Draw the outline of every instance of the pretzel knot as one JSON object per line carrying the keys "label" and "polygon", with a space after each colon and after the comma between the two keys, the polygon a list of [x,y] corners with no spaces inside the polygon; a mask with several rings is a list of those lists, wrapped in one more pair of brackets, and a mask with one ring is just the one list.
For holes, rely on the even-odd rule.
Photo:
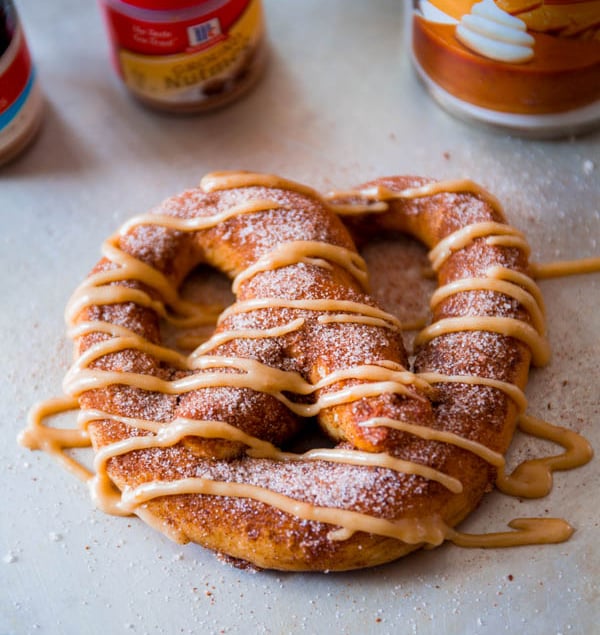
{"label": "pretzel knot", "polygon": [[[484,543],[453,529],[477,504],[503,470],[504,459],[519,413],[525,409],[524,387],[531,358],[538,365],[547,361],[542,300],[528,273],[528,246],[522,234],[507,224],[495,199],[469,181],[439,183],[420,178],[392,177],[324,197],[309,188],[274,176],[241,172],[208,174],[198,187],[170,199],[150,213],[134,218],[103,244],[103,258],[70,300],[66,315],[76,346],[76,360],[63,385],[79,409],[81,445],[88,434],[95,449],[94,476],[88,475],[96,504],[114,514],[136,514],[180,542],[195,541],[228,557],[263,567],[298,570],[345,570],[391,561],[423,545]],[[412,369],[402,343],[402,324],[368,296],[368,271],[354,244],[395,232],[407,232],[427,244],[439,285],[431,300],[432,322],[418,333]],[[204,262],[231,276],[237,300],[222,313],[181,300],[178,290],[190,272]],[[213,335],[188,355],[160,343],[163,324],[192,330],[217,318]],[[300,431],[316,421],[329,438],[328,447],[293,453],[291,444]],[[495,544],[528,542],[541,523],[515,520],[512,533],[496,534]],[[547,525],[553,540],[565,539],[571,528]]]}

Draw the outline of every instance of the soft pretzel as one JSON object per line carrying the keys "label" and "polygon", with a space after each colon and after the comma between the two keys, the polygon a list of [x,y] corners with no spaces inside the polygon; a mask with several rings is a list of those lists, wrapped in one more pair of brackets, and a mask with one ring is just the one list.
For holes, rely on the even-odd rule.
{"label": "soft pretzel", "polygon": [[[522,234],[507,224],[495,200],[470,182],[439,183],[417,178],[382,179],[325,199],[309,188],[273,176],[244,173],[215,173],[204,178],[200,186],[170,199],[150,213],[133,219],[104,244],[104,256],[70,301],[67,316],[76,345],[76,361],[65,380],[65,391],[75,399],[54,407],[81,407],[81,445],[88,433],[96,453],[92,491],[100,508],[115,513],[135,513],[180,542],[194,541],[228,557],[262,567],[293,570],[346,570],[389,562],[423,545],[439,545],[447,538],[459,544],[489,545],[564,540],[572,531],[565,523],[520,522],[513,532],[477,539],[451,529],[473,510],[499,474],[506,482],[502,460],[525,402],[523,394],[531,358],[542,365],[548,357],[540,295],[528,275],[527,244]],[[414,371],[409,371],[398,319],[379,308],[369,295],[366,268],[354,245],[382,232],[408,232],[426,243],[440,284],[432,300],[433,322],[418,334]],[[220,315],[214,335],[188,357],[161,345],[161,321],[167,319],[182,327],[199,322],[204,314],[180,299],[176,291],[192,269],[202,262],[212,265],[233,278],[237,301]],[[333,445],[299,454],[279,449],[316,418]]]}

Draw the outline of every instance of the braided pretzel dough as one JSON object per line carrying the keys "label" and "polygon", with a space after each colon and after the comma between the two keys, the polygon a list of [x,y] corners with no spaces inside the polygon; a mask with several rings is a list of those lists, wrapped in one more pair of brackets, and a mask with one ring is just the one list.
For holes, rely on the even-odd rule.
{"label": "braided pretzel dough", "polygon": [[[521,234],[507,225],[496,202],[468,181],[444,185],[416,178],[385,178],[326,200],[308,188],[275,177],[243,173],[206,176],[200,187],[169,199],[151,213],[132,220],[104,244],[104,257],[74,296],[66,312],[76,341],[76,363],[65,379],[65,392],[76,397],[97,455],[92,490],[100,507],[115,513],[135,513],[180,542],[195,541],[226,556],[262,567],[295,570],[345,570],[389,562],[424,544],[437,545],[446,539],[468,545],[468,537],[450,529],[473,510],[499,473],[521,409],[530,360],[543,364],[547,359],[541,299],[527,274],[527,246]],[[433,322],[418,335],[414,371],[410,373],[397,319],[381,310],[366,292],[366,270],[353,242],[391,231],[407,232],[426,243],[440,284],[432,300]],[[213,337],[188,357],[160,345],[161,318],[185,326],[199,321],[198,309],[179,300],[176,289],[199,263],[211,264],[233,278],[237,301],[220,316]],[[276,448],[288,441],[315,416],[336,446],[296,455]],[[530,542],[533,528],[522,522],[505,542]],[[566,539],[563,526],[559,534],[533,541]]]}

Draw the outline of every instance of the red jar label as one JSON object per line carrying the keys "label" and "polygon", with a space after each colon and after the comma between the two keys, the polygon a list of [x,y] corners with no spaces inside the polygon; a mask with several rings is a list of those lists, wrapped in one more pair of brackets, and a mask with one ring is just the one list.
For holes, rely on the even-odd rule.
{"label": "red jar label", "polygon": [[250,4],[250,0],[235,0],[214,11],[203,15],[175,21],[153,21],[145,20],[122,13],[108,5],[105,6],[105,14],[113,44],[128,51],[148,55],[168,55],[193,51],[216,43],[225,38],[228,31]]}
{"label": "red jar label", "polygon": [[21,31],[17,30],[14,39],[0,60],[0,130],[7,126],[17,114],[27,98],[33,78],[31,58],[24,38]]}

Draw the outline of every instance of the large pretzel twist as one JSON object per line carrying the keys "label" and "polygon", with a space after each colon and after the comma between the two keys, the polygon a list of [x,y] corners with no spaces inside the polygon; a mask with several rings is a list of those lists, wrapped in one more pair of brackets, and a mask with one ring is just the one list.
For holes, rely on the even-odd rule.
{"label": "large pretzel twist", "polygon": [[[208,175],[199,187],[172,198],[150,213],[132,220],[104,244],[104,256],[73,298],[67,311],[76,343],[76,362],[65,381],[66,391],[77,398],[97,456],[93,489],[101,507],[117,513],[136,513],[179,541],[191,540],[230,557],[263,567],[298,570],[344,570],[388,562],[424,544],[438,545],[445,539],[468,543],[451,528],[469,514],[492,485],[512,437],[531,359],[542,364],[547,356],[540,299],[528,275],[527,246],[521,234],[507,225],[497,203],[471,183],[438,184],[421,178],[384,178],[326,200],[308,188],[270,176],[241,173]],[[366,292],[366,271],[352,241],[395,231],[409,232],[427,245],[440,284],[432,300],[433,322],[418,335],[415,365],[410,372],[397,319],[378,308]],[[194,323],[198,311],[178,298],[176,289],[199,262],[214,266],[232,277],[238,301],[221,314],[214,336],[188,358],[160,345],[160,322],[165,317],[179,324]],[[299,455],[278,450],[314,416],[337,446]]]}

